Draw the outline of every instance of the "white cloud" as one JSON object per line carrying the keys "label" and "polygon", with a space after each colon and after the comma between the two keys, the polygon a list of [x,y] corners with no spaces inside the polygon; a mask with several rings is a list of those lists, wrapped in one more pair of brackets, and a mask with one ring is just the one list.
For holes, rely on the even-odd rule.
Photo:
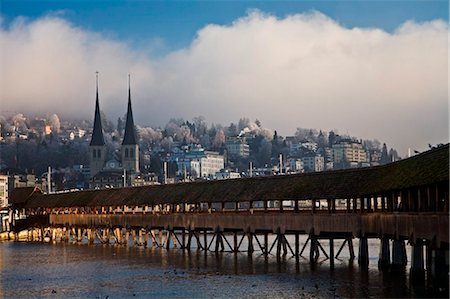
{"label": "white cloud", "polygon": [[135,49],[125,43],[78,28],[58,17],[48,17],[32,22],[18,20],[9,28],[1,30],[1,86],[2,109],[54,113],[91,117],[93,113],[94,87],[94,72],[100,70],[100,83],[101,107],[113,118],[124,114],[126,107],[126,73],[132,72],[133,100],[136,122],[143,125],[162,125],[171,117],[191,118],[203,114],[209,121],[226,124],[243,116],[260,119],[265,126],[275,129],[285,135],[294,133],[296,127],[315,127],[327,130],[335,128],[361,137],[378,138],[399,149],[404,153],[409,146],[424,149],[427,143],[447,142],[448,138],[448,90],[447,61],[448,57],[447,24],[440,20],[424,23],[407,22],[391,34],[375,28],[345,28],[320,13],[297,14],[281,19],[254,11],[228,26],[209,25],[202,28],[189,46],[156,59],[143,48]]}

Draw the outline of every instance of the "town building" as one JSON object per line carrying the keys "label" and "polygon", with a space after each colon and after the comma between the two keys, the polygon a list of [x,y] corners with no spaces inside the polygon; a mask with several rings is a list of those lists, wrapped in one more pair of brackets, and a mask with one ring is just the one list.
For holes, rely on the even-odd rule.
{"label": "town building", "polygon": [[310,154],[312,155],[308,155],[301,158],[305,172],[317,172],[324,171],[324,159],[325,158],[320,155],[316,154]]}
{"label": "town building", "polygon": [[303,161],[300,159],[295,158],[291,158],[288,160],[289,170],[292,173],[300,173],[304,172],[304,168]]}
{"label": "town building", "polygon": [[349,140],[342,140],[338,143],[334,143],[332,147],[333,151],[333,161],[335,165],[343,165],[342,168],[349,167],[347,166],[360,163],[367,162],[367,156],[366,152],[361,143],[355,141]]}
{"label": "town building", "polygon": [[241,137],[232,137],[227,139],[226,144],[227,154],[231,157],[233,157],[248,158],[250,154],[250,148],[248,143],[247,143],[245,138]]}
{"label": "town building", "polygon": [[224,169],[224,157],[217,152],[209,151],[205,151],[205,156],[201,158],[200,159],[200,169],[201,177],[205,178],[208,177],[214,177],[216,173],[223,169]]}

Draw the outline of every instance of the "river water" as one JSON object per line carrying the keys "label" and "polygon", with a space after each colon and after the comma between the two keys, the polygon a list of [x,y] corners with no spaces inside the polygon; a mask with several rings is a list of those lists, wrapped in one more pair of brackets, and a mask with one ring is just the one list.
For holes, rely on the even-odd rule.
{"label": "river water", "polygon": [[[439,294],[431,293],[421,284],[410,284],[407,271],[394,273],[379,271],[377,266],[378,240],[369,240],[370,263],[368,269],[364,270],[358,266],[357,259],[349,261],[347,249],[343,250],[342,259],[335,261],[334,269],[330,269],[329,260],[321,256],[317,264],[311,265],[306,257],[310,255],[307,249],[298,263],[288,255],[279,261],[273,255],[266,258],[257,252],[250,256],[246,253],[218,253],[193,250],[189,253],[179,249],[168,250],[157,248],[132,247],[97,244],[93,245],[62,243],[51,244],[16,242],[0,242],[0,297],[11,298],[49,297],[54,298],[68,297],[75,298],[181,298],[305,298],[330,298],[353,297],[361,298],[416,297],[434,297]],[[341,242],[335,241],[336,253]],[[327,242],[323,241],[323,247],[327,250]],[[355,253],[358,244],[355,238]],[[300,239],[302,245],[306,239]]]}

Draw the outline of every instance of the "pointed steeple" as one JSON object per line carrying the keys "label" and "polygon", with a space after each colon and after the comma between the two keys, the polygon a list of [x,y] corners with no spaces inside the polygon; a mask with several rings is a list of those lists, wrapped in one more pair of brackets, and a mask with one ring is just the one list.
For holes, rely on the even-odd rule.
{"label": "pointed steeple", "polygon": [[105,144],[103,133],[99,104],[98,85],[98,72],[96,72],[96,104],[95,108],[94,125],[91,142],[90,141],[90,146],[104,146]]}
{"label": "pointed steeple", "polygon": [[129,93],[128,91],[128,103],[127,114],[126,118],[125,131],[122,145],[135,145],[137,144],[136,139],[136,134],[134,124],[133,116],[132,112],[131,99],[130,77],[130,73],[128,76]]}

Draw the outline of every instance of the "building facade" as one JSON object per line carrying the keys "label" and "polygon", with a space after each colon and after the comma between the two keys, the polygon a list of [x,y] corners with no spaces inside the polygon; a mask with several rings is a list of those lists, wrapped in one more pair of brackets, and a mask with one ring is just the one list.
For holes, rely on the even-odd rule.
{"label": "building facade", "polygon": [[98,83],[98,76],[97,76],[96,99],[94,119],[94,124],[92,136],[89,149],[89,157],[90,177],[91,179],[99,172],[103,170],[107,158],[106,155],[106,144],[104,138],[101,119],[101,115],[99,106]]}
{"label": "building facade", "polygon": [[309,156],[306,156],[301,158],[301,159],[303,163],[304,170],[307,172],[317,172],[324,171],[324,157],[323,157],[319,155],[313,155]]}
{"label": "building facade", "polygon": [[334,164],[350,163],[360,163],[367,162],[367,156],[366,152],[361,143],[349,141],[343,141],[332,145],[334,146],[332,147],[333,151],[333,160]]}
{"label": "building facade", "polygon": [[250,148],[248,144],[246,143],[245,138],[230,138],[226,141],[226,145],[227,153],[228,155],[234,157],[248,158],[250,154]]}
{"label": "building facade", "polygon": [[[90,146],[90,176],[92,188],[113,187],[123,187],[123,172],[125,171],[127,177],[131,178],[135,176],[140,173],[139,156],[139,147],[136,134],[132,110],[130,80],[128,82],[128,101],[125,131],[120,152],[120,158],[107,156],[107,149],[103,133],[98,95],[98,75],[97,78],[96,103],[94,121],[94,126]],[[130,179],[125,181],[128,186],[132,184]],[[110,166],[114,164],[114,168]]]}

